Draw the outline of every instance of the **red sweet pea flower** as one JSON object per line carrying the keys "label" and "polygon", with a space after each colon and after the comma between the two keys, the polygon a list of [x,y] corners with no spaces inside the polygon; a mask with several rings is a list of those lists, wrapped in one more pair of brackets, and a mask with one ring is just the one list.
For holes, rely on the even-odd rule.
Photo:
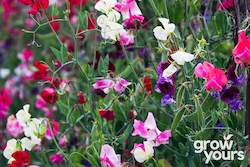
{"label": "red sweet pea flower", "polygon": [[91,17],[92,16],[88,16],[88,30],[91,30],[96,29],[96,19]]}
{"label": "red sweet pea flower", "polygon": [[35,60],[34,65],[38,70],[33,73],[33,78],[36,80],[44,80],[42,79],[46,80],[47,79],[47,75],[49,70],[47,65],[40,62],[41,61],[36,61]]}
{"label": "red sweet pea flower", "polygon": [[81,91],[80,90],[77,94],[78,99],[78,103],[81,104],[85,104],[86,102],[86,98],[83,92]]}
{"label": "red sweet pea flower", "polygon": [[147,76],[145,76],[143,80],[145,91],[146,89],[147,94],[151,94],[152,92],[152,85],[151,78]]}
{"label": "red sweet pea flower", "polygon": [[35,15],[39,10],[40,9],[47,9],[49,5],[49,0],[18,0],[25,5],[27,5],[31,7],[31,9],[27,12],[30,14]]}
{"label": "red sweet pea flower", "polygon": [[87,4],[88,2],[88,0],[69,0],[71,6],[77,5],[78,6],[82,5],[82,6]]}
{"label": "red sweet pea flower", "polygon": [[52,104],[56,103],[57,99],[58,101],[58,96],[56,90],[52,88],[48,87],[47,87],[45,88],[44,88],[40,94],[40,95],[43,99],[45,101],[50,104]]}
{"label": "red sweet pea flower", "polygon": [[108,110],[103,109],[99,110],[99,114],[100,116],[108,121],[114,120],[115,116],[113,111],[112,110]]}
{"label": "red sweet pea flower", "polygon": [[24,151],[17,151],[13,153],[12,156],[12,157],[16,160],[12,161],[12,163],[7,166],[9,167],[24,167],[29,165],[30,163],[30,156],[28,152]]}

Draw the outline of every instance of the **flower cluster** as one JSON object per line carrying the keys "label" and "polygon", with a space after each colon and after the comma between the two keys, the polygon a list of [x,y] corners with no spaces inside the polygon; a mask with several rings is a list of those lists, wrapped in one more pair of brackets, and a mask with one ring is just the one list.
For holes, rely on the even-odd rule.
{"label": "flower cluster", "polygon": [[133,149],[131,152],[134,156],[137,161],[141,163],[147,160],[153,156],[154,150],[153,152],[153,147],[157,147],[161,145],[162,144],[168,144],[171,136],[171,131],[169,130],[160,131],[157,127],[155,119],[152,113],[150,112],[149,111],[147,118],[144,122],[135,119],[133,124],[134,130],[132,134],[133,136],[137,136],[137,135],[147,140],[142,144],[135,144]]}
{"label": "flower cluster", "polygon": [[[16,113],[16,118],[18,122],[15,123],[16,132],[12,134],[14,134],[14,136],[18,136],[20,132],[24,132],[24,137],[21,139],[11,139],[8,141],[6,146],[3,152],[4,157],[8,159],[9,160],[9,164],[15,164],[18,159],[16,159],[17,151],[31,151],[34,146],[42,144],[41,143],[41,139],[44,137],[46,129],[45,123],[44,119],[31,118],[31,116],[29,112],[30,105],[24,105],[23,108]],[[11,119],[15,119],[13,115]],[[23,163],[27,163],[29,162],[25,162]]]}
{"label": "flower cluster", "polygon": [[97,19],[97,23],[100,28],[101,26],[101,33],[103,38],[106,39],[110,39],[114,41],[121,41],[119,42],[123,45],[127,45],[135,43],[134,42],[134,37],[131,31],[125,29],[123,25],[117,22],[120,20],[122,13],[123,21],[124,25],[129,28],[129,25],[133,25],[134,21],[138,21],[141,23],[143,22],[144,18],[136,2],[136,0],[124,0],[120,3],[115,0],[100,0],[95,4],[95,9],[103,13],[103,14],[98,17]]}

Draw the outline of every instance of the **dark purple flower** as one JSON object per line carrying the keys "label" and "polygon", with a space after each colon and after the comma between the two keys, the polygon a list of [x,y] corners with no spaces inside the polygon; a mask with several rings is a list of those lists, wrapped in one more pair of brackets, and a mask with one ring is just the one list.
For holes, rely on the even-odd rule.
{"label": "dark purple flower", "polygon": [[231,86],[231,87],[223,89],[221,93],[221,100],[225,102],[226,104],[230,104],[232,100],[233,101],[237,99],[240,99],[240,92],[238,88],[234,86]]}

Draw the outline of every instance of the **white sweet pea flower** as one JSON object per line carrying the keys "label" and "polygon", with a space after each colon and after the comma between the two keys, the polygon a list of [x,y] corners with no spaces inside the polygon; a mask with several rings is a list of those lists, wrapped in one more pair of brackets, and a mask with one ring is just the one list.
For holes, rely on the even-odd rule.
{"label": "white sweet pea flower", "polygon": [[175,28],[175,24],[171,23],[169,23],[169,19],[163,18],[159,18],[159,21],[162,23],[163,27],[162,26],[158,26],[153,29],[154,34],[155,38],[159,40],[166,41],[168,36],[172,33],[174,32]]}
{"label": "white sweet pea flower", "polygon": [[171,54],[172,59],[179,65],[184,65],[185,62],[191,62],[195,57],[194,55],[183,51],[178,50],[180,51],[175,52],[177,53]]}
{"label": "white sweet pea flower", "polygon": [[44,128],[45,124],[41,123],[43,122],[43,119],[32,118],[29,122],[27,122],[26,126],[24,128],[24,133],[26,137],[31,137],[31,138],[35,136],[37,137],[42,136],[43,136],[45,132]]}
{"label": "white sweet pea flower", "polygon": [[133,154],[137,162],[142,163],[147,160],[151,158],[151,156],[152,158],[154,154],[153,143],[149,141],[145,141],[143,144],[135,145],[135,146],[131,153]]}
{"label": "white sweet pea flower", "polygon": [[49,0],[49,5],[51,5],[56,4],[57,0]]}
{"label": "white sweet pea flower", "polygon": [[24,124],[28,121],[30,120],[31,116],[29,113],[29,111],[30,105],[27,104],[23,106],[23,109],[19,110],[16,115],[16,117],[19,123],[23,125]]}
{"label": "white sweet pea flower", "polygon": [[0,71],[0,78],[3,79],[4,79],[9,76],[10,72],[10,70],[6,68],[1,68]]}
{"label": "white sweet pea flower", "polygon": [[163,76],[165,78],[167,78],[171,76],[176,72],[177,72],[178,69],[177,69],[175,65],[171,64],[163,71],[162,77]]}
{"label": "white sweet pea flower", "polygon": [[11,155],[15,152],[17,151],[17,140],[15,139],[11,139],[7,141],[7,143],[6,147],[3,152],[4,157],[7,159],[11,159],[13,157]]}
{"label": "white sweet pea flower", "polygon": [[114,8],[117,2],[117,0],[99,0],[95,5],[95,9],[106,14],[110,13],[108,12],[112,12],[114,11],[113,6]]}
{"label": "white sweet pea flower", "polygon": [[31,151],[34,146],[33,142],[31,141],[33,140],[28,139],[30,138],[25,137],[21,139],[21,144],[22,148],[27,150],[30,151]]}

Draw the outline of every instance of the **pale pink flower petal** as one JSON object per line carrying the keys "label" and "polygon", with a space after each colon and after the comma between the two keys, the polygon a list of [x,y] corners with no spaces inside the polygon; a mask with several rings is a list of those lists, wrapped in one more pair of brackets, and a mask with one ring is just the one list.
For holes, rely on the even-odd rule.
{"label": "pale pink flower petal", "polygon": [[116,154],[113,148],[109,145],[105,144],[106,145],[103,145],[101,149],[100,160],[103,167],[121,167],[121,161],[120,156]]}

